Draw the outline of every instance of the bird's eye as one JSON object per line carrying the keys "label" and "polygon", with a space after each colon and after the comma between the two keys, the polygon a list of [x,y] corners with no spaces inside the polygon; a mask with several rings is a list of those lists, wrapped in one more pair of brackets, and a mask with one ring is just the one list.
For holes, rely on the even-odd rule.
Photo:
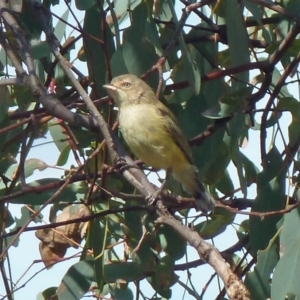
{"label": "bird's eye", "polygon": [[123,86],[127,88],[130,87],[130,83],[129,82],[125,82],[124,81]]}

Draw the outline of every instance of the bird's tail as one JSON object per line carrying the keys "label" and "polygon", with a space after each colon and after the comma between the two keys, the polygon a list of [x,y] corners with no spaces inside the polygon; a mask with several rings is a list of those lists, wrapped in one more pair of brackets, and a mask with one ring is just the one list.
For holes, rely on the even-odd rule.
{"label": "bird's tail", "polygon": [[186,165],[184,169],[177,170],[173,170],[173,175],[175,179],[182,183],[185,189],[193,195],[196,203],[197,209],[205,213],[213,210],[216,204],[214,199],[207,189],[198,177],[197,171],[194,165]]}
{"label": "bird's tail", "polygon": [[198,210],[200,210],[206,213],[213,210],[216,204],[214,199],[212,196],[201,181],[198,178],[198,189],[196,193],[193,193]]}

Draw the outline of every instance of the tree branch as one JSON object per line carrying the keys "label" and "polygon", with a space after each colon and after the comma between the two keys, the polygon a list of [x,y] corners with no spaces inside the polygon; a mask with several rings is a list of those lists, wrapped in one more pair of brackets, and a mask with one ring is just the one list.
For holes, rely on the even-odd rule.
{"label": "tree branch", "polygon": [[183,225],[170,214],[161,203],[162,202],[158,201],[157,208],[159,216],[157,223],[161,224],[165,224],[170,226],[180,234],[190,245],[196,249],[200,258],[212,266],[216,272],[221,278],[224,284],[227,294],[231,300],[250,300],[249,293],[248,291],[242,282],[232,271],[223,258],[220,253],[215,247],[203,240],[199,234],[194,230]]}

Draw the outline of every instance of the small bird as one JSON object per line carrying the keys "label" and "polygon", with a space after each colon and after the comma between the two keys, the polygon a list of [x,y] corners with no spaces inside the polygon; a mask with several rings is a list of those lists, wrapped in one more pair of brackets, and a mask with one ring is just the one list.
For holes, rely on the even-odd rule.
{"label": "small bird", "polygon": [[215,201],[204,185],[199,179],[197,174],[197,170],[193,163],[191,150],[187,141],[181,130],[175,117],[169,109],[159,101],[154,92],[143,80],[132,74],[124,74],[113,79],[110,84],[103,85],[104,87],[112,97],[119,108],[118,120],[124,139],[134,154],[146,164],[158,169],[164,169],[167,173],[172,173],[173,177],[181,183],[187,191],[193,195],[196,201],[197,209],[205,212],[212,211],[215,205]]}

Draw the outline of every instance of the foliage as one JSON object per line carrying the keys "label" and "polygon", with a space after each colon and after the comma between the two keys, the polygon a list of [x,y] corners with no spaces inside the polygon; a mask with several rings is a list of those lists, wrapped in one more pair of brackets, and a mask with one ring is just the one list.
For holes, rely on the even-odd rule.
{"label": "foliage", "polygon": [[[219,1],[131,0],[98,1],[92,0],[62,1],[0,0],[2,23],[0,31],[0,76],[0,172],[1,272],[5,297],[12,300],[14,292],[23,286],[14,283],[14,269],[10,268],[10,250],[18,245],[18,239],[28,230],[31,222],[40,222],[43,209],[50,208],[50,224],[36,226],[44,262],[48,268],[62,261],[68,247],[81,247],[80,256],[64,274],[57,274],[61,284],[40,291],[38,299],[80,299],[86,295],[92,295],[96,298],[127,299],[179,299],[174,292],[181,289],[182,297],[200,299],[235,299],[224,282],[227,275],[216,269],[210,273],[203,271],[206,263],[214,266],[208,255],[191,242],[192,233],[207,240],[212,239],[236,277],[255,300],[300,299],[300,290],[297,280],[300,260],[298,227],[300,218],[298,184],[299,179],[300,111],[298,84],[299,68],[300,1],[230,0]],[[164,197],[174,222],[182,221],[182,227],[163,224],[159,203],[149,210],[133,182],[126,180],[126,167],[111,153],[116,147],[118,155],[130,152],[115,124],[117,112],[102,86],[114,77],[125,73],[132,73],[144,78],[176,116],[192,147],[194,159],[200,176],[218,201],[215,211],[207,216],[194,216],[193,201],[177,182],[168,178],[166,186],[172,194]],[[53,167],[46,163],[47,152],[36,158],[28,158],[34,146],[46,135],[60,152]],[[30,177],[38,170],[61,169],[54,178],[47,176],[34,180]],[[236,242],[224,250],[221,242],[228,239],[228,228],[234,228]],[[11,210],[11,204],[22,206],[22,216],[18,219]],[[107,133],[98,116],[98,111],[112,130]],[[200,285],[198,279],[192,276],[195,266],[204,282]],[[191,245],[199,252],[200,260],[191,256]],[[142,177],[137,177],[142,186],[140,191],[147,187]],[[74,163],[71,167],[64,167],[70,158]],[[93,109],[89,96],[99,111]],[[222,280],[217,287],[216,276]],[[235,217],[244,213],[244,219]],[[60,14],[54,13],[59,6]],[[144,288],[146,281],[151,287]]]}

